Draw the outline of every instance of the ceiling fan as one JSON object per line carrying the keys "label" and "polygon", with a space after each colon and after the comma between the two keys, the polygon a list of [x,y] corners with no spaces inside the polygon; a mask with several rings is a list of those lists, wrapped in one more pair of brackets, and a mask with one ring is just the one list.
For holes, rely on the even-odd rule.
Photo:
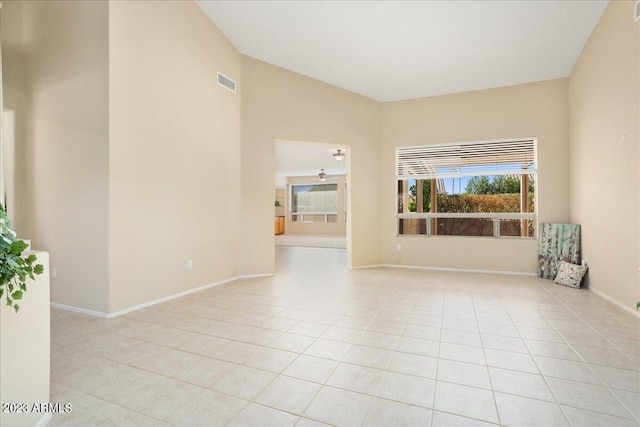
{"label": "ceiling fan", "polygon": [[322,168],[320,174],[319,172],[318,177],[319,181],[324,182],[328,180],[332,180],[337,178],[333,177],[332,177],[328,175],[328,174],[324,172],[324,168]]}

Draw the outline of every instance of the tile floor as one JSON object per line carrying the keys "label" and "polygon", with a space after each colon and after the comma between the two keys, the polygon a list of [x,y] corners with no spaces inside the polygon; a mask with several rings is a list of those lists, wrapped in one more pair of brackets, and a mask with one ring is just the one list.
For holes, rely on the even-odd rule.
{"label": "tile floor", "polygon": [[639,426],[640,417],[640,320],[588,291],[569,289],[539,278],[390,269],[346,270],[344,249],[277,247],[277,276],[235,282],[112,319],[106,320],[52,309],[52,339],[51,402],[73,403],[73,413],[55,415],[50,425],[316,426],[320,425],[371,426],[482,426],[490,425],[587,426]]}

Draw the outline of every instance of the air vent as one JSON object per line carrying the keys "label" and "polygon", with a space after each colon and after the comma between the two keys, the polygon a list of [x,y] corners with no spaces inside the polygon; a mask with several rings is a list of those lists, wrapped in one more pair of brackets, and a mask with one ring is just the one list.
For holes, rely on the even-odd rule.
{"label": "air vent", "polygon": [[635,22],[638,22],[640,19],[640,1],[637,1],[635,4]]}
{"label": "air vent", "polygon": [[219,71],[217,74],[217,80],[218,84],[228,89],[232,92],[236,93],[236,82],[223,74]]}

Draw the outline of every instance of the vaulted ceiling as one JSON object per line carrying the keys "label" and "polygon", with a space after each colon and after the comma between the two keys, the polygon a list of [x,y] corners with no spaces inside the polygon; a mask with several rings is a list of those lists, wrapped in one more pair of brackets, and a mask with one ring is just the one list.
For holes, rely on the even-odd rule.
{"label": "vaulted ceiling", "polygon": [[567,77],[606,6],[608,1],[262,1],[195,1],[242,54],[246,55],[380,101],[393,101],[496,87]]}

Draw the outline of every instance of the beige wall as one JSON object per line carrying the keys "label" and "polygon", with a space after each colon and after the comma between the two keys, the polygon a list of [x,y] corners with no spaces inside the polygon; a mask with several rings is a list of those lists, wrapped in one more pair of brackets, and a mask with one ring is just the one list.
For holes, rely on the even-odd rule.
{"label": "beige wall", "polygon": [[639,204],[639,136],[640,70],[639,65],[640,25],[633,22],[634,1],[622,2],[610,2],[576,64],[569,79],[570,119],[570,149],[571,221],[582,225],[582,249],[590,267],[588,275],[589,287],[600,292],[634,310],[640,296],[638,269],[640,265]]}
{"label": "beige wall", "polygon": [[[16,117],[20,131],[16,147],[21,153],[19,189],[21,213],[17,218],[18,230],[23,237],[32,239],[32,247],[50,252],[52,267],[57,269],[57,278],[51,282],[51,301],[101,311],[107,310],[107,241],[108,161],[107,112],[108,95],[107,6],[105,2],[51,2],[21,2],[22,44],[4,64],[12,73],[7,106],[18,105]],[[22,87],[23,105],[19,105],[20,83]]]}
{"label": "beige wall", "polygon": [[[395,147],[404,146],[498,139],[514,137],[537,137],[538,175],[538,222],[566,222],[569,218],[567,95],[567,79],[560,79],[529,84],[382,104],[381,160],[380,165],[381,180],[382,217],[381,238],[383,263],[429,267],[536,273],[538,265],[536,240],[466,238],[462,237],[431,237],[409,236],[397,237],[396,226]],[[397,243],[402,245],[401,252],[396,250]]]}
{"label": "beige wall", "polygon": [[[23,192],[18,190],[22,188],[24,175],[20,172],[24,169],[23,163],[24,153],[23,130],[25,93],[24,80],[24,55],[22,29],[22,1],[4,1],[1,13],[2,20],[1,24],[2,60],[3,108],[14,112],[15,121],[14,138],[15,147],[14,156],[14,192],[6,194],[8,200],[13,202],[8,208],[8,213],[13,223],[13,227],[19,236],[26,238],[22,220],[23,212],[22,208],[23,198]],[[6,176],[7,170],[2,173]]]}
{"label": "beige wall", "polygon": [[[32,404],[49,402],[50,372],[50,308],[49,255],[44,252],[33,252],[37,257],[37,263],[43,265],[44,273],[33,280],[27,279],[28,291],[24,294],[24,299],[19,302],[20,308],[17,315],[12,307],[0,303],[0,394],[3,403],[27,403],[30,410]],[[1,411],[0,416],[0,426],[33,426],[43,419],[50,418],[52,414],[33,412],[21,413]]]}
{"label": "beige wall", "polygon": [[275,260],[273,226],[273,179],[275,172],[275,143],[276,139],[310,142],[328,143],[350,147],[345,161],[350,162],[350,182],[351,226],[347,225],[347,232],[349,265],[357,266],[379,263],[379,236],[371,231],[379,228],[379,165],[378,142],[379,134],[378,113],[380,104],[370,99],[248,57],[243,57],[242,66],[243,97],[242,125],[242,220],[240,258],[242,274],[256,274],[273,272]]}
{"label": "beige wall", "polygon": [[290,210],[290,205],[291,185],[302,184],[318,184],[318,176],[296,177],[288,177],[287,197],[285,205],[286,219],[285,234],[306,235],[321,235],[346,236],[346,216],[345,191],[346,175],[333,175],[331,179],[324,183],[333,183],[337,184],[338,200],[337,213],[337,222],[313,222],[291,221]]}
{"label": "beige wall", "polygon": [[[238,240],[240,208],[240,129],[241,93],[234,94],[217,84],[216,70],[238,81],[238,90],[242,92],[241,59],[236,50],[193,2],[113,2],[109,4],[110,138],[109,151],[110,217],[109,258],[110,264],[109,311],[113,312],[238,275]],[[269,181],[270,230],[273,235],[273,172]],[[193,260],[193,270],[187,270],[187,260]]]}

